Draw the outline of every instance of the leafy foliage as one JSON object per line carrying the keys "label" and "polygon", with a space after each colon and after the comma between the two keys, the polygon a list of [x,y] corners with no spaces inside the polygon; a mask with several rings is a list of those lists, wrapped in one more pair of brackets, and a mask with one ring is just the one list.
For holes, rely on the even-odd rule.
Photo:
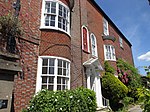
{"label": "leafy foliage", "polygon": [[[135,95],[136,89],[140,87],[141,87],[141,76],[139,74],[137,69],[128,63],[124,61],[121,59],[120,58],[117,62],[118,71],[122,70],[120,71],[122,72],[118,72],[120,78],[123,83],[126,84],[130,92],[130,94],[133,98]],[[126,79],[126,81],[123,81],[123,80]]]}
{"label": "leafy foliage", "polygon": [[105,73],[110,72],[108,73],[114,74],[115,72],[114,68],[107,62],[109,61],[105,61],[104,64]]}
{"label": "leafy foliage", "polygon": [[143,88],[139,88],[137,89],[137,93],[139,100],[139,101],[144,102],[143,104],[144,108],[144,112],[150,112],[150,90],[148,89]]}
{"label": "leafy foliage", "polygon": [[18,36],[20,36],[22,31],[21,32],[21,27],[19,23],[17,18],[16,18],[10,14],[2,16],[0,18],[0,34],[2,35],[2,39],[7,40],[8,36],[20,37]]}
{"label": "leafy foliage", "polygon": [[119,100],[123,98],[127,95],[128,91],[128,89],[120,80],[110,73],[107,72],[103,77],[102,80],[102,87],[104,94],[103,93],[104,97],[115,100]]}
{"label": "leafy foliage", "polygon": [[126,108],[129,104],[135,103],[134,102],[134,98],[126,96],[127,97],[124,97],[122,102]]}
{"label": "leafy foliage", "polygon": [[31,112],[82,112],[94,112],[96,109],[96,103],[95,92],[85,88],[79,88],[75,90],[56,91],[43,90],[39,92],[36,96],[34,96],[30,103],[29,109],[26,111]]}

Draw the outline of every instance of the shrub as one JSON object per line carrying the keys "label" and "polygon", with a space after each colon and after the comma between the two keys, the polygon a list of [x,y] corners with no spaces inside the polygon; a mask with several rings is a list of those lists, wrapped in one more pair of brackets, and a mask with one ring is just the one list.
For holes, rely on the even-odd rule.
{"label": "shrub", "polygon": [[134,102],[134,98],[130,97],[124,97],[122,102],[126,108],[129,104],[135,103]]}
{"label": "shrub", "polygon": [[148,89],[143,88],[139,88],[137,89],[137,93],[139,100],[140,101],[145,103],[143,103],[144,111],[142,112],[150,112],[150,90]]}
{"label": "shrub", "polygon": [[109,61],[105,61],[104,64],[105,73],[110,72],[108,73],[114,74],[115,72],[114,68],[107,62]]}
{"label": "shrub", "polygon": [[128,89],[120,80],[110,73],[107,72],[103,77],[102,79],[102,83],[103,95],[105,97],[112,100],[119,100],[123,98],[127,95],[128,91]]}
{"label": "shrub", "polygon": [[95,92],[85,88],[80,88],[73,90],[55,91],[43,90],[41,91],[35,96],[33,98],[30,102],[30,103],[29,107],[28,112],[82,112],[94,112],[96,109],[96,103]]}
{"label": "shrub", "polygon": [[[117,59],[117,63],[118,71],[120,72],[118,72],[121,79],[128,79],[127,80],[126,82],[125,80],[125,83],[127,86],[129,90],[130,94],[131,97],[135,97],[136,96],[135,92],[136,94],[136,89],[140,87],[141,87],[141,76],[139,74],[137,69],[133,66],[125,61],[121,59],[119,59],[118,61]],[[122,81],[124,82],[123,80]]]}

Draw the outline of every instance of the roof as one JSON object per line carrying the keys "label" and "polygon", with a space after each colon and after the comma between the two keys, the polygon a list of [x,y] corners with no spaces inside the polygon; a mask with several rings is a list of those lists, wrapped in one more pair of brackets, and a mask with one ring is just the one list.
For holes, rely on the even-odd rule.
{"label": "roof", "polygon": [[112,21],[100,7],[95,1],[96,0],[89,0],[97,9],[109,23],[113,26],[120,35],[120,36],[124,38],[125,40],[130,46],[131,48],[132,45],[124,35]]}

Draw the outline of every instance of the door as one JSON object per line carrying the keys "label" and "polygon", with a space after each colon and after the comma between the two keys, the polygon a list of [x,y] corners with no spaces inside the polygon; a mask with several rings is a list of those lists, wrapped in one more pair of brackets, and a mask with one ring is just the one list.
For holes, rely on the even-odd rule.
{"label": "door", "polygon": [[12,102],[12,97],[13,89],[14,79],[14,75],[4,73],[0,73],[0,112],[11,112]]}

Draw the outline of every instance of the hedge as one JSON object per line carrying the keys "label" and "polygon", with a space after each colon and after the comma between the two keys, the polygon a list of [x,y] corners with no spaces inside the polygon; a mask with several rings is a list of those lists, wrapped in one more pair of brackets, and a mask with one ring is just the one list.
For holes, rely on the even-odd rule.
{"label": "hedge", "polygon": [[38,93],[33,98],[30,102],[30,104],[28,110],[25,111],[30,112],[95,112],[97,105],[96,106],[96,101],[95,92],[91,90],[84,88],[80,87],[80,88],[73,90],[55,91],[43,90]]}
{"label": "hedge", "polygon": [[103,93],[104,97],[105,97],[112,100],[119,100],[123,98],[127,95],[128,91],[128,89],[120,80],[110,73],[106,72],[107,73],[103,76],[102,81],[102,85]]}

